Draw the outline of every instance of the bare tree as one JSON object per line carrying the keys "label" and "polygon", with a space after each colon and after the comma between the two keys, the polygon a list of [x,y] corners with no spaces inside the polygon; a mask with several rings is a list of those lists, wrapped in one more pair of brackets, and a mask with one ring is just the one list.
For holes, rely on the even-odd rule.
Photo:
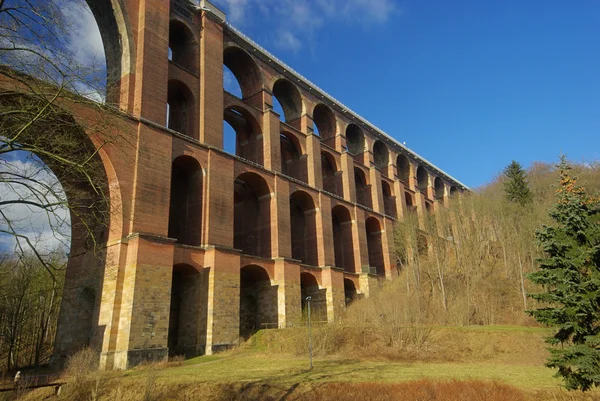
{"label": "bare tree", "polygon": [[4,252],[0,274],[0,357],[5,368],[43,363],[47,359],[54,336],[58,311],[63,296],[68,299],[80,282],[72,282],[62,293],[67,262],[80,255],[92,253],[102,258],[109,219],[116,206],[110,204],[108,181],[100,153],[104,147],[112,145],[125,153],[130,150],[126,130],[115,116],[119,112],[105,103],[106,77],[103,55],[82,54],[83,49],[75,47],[72,39],[77,37],[81,16],[93,20],[85,0],[0,0],[0,252]]}
{"label": "bare tree", "polygon": [[[86,57],[84,61],[69,41],[76,33],[76,22],[70,13],[79,8],[81,12],[90,12],[83,0],[70,0],[67,5],[64,0],[0,0],[0,243],[11,244],[17,255],[33,254],[52,275],[65,267],[65,259],[53,257],[57,247],[68,250],[70,243],[79,243],[77,251],[85,252],[98,246],[110,212],[107,192],[108,185],[98,152],[107,143],[118,139],[112,132],[109,115],[115,111],[103,104],[106,72],[102,64],[92,57]],[[85,113],[76,112],[83,109]]]}

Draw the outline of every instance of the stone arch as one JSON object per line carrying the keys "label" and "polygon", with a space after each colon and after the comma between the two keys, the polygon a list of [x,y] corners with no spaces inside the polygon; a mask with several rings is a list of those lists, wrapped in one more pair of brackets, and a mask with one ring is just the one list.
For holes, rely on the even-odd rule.
{"label": "stone arch", "polygon": [[368,182],[367,177],[365,173],[362,169],[358,167],[354,167],[354,177],[356,193],[356,198],[357,203],[370,208],[372,207],[371,187]]}
{"label": "stone arch", "polygon": [[[101,302],[100,296],[103,279],[103,263],[114,254],[114,248],[104,246],[109,240],[116,242],[123,237],[124,215],[119,178],[109,156],[115,145],[105,136],[96,134],[94,123],[82,117],[81,122],[67,110],[30,96],[14,93],[4,93],[0,100],[0,107],[4,112],[0,119],[0,125],[6,127],[10,124],[23,124],[23,110],[27,110],[27,129],[22,131],[19,137],[19,145],[24,149],[39,149],[44,151],[34,155],[41,162],[37,169],[39,175],[44,171],[55,176],[65,194],[70,220],[70,249],[65,278],[64,299],[70,300],[61,304],[54,356],[59,358],[90,344],[90,333]],[[29,113],[38,114],[36,119],[30,122]],[[73,168],[74,163],[82,168]]]}
{"label": "stone arch", "polygon": [[276,328],[278,323],[277,294],[277,286],[272,285],[271,279],[266,269],[258,265],[247,265],[240,270],[240,298],[239,325],[240,337],[246,339],[259,330],[265,328]]}
{"label": "stone arch", "polygon": [[203,191],[203,172],[201,167],[197,160],[190,156],[179,156],[172,162],[168,236],[177,240],[177,243],[186,245],[199,246],[201,243],[202,221]]}
{"label": "stone arch", "polygon": [[434,188],[435,196],[437,200],[443,200],[445,195],[445,189],[443,181],[440,177],[436,177],[434,180]]}
{"label": "stone arch", "polygon": [[332,220],[332,224],[334,247],[335,265],[347,272],[355,272],[355,265],[353,239],[352,226],[352,218],[350,213],[346,207],[338,205],[331,210]]}
{"label": "stone arch", "polygon": [[290,224],[292,252],[292,258],[302,261],[302,263],[315,266],[318,265],[318,253],[316,223],[316,214],[317,212],[313,198],[307,193],[303,191],[296,191],[290,195]]}
{"label": "stone arch", "polygon": [[381,180],[382,190],[382,194],[384,206],[384,213],[389,216],[396,218],[397,217],[396,202],[396,198],[393,193],[391,185],[387,181]]}
{"label": "stone arch", "polygon": [[347,306],[355,300],[358,299],[358,292],[355,284],[352,280],[345,278],[344,279],[344,285],[345,305]]}
{"label": "stone arch", "polygon": [[320,103],[314,107],[313,112],[313,121],[319,135],[323,140],[333,138],[336,134],[337,129],[336,118],[334,112],[326,104]]}
{"label": "stone arch", "polygon": [[243,254],[247,254],[262,257],[271,258],[271,216],[270,212],[271,206],[271,189],[263,177],[256,173],[250,172],[246,172],[239,175],[236,179],[234,185],[234,247],[241,250]]}
{"label": "stone arch", "polygon": [[169,350],[169,355],[178,355],[195,356],[198,352],[198,334],[205,330],[205,320],[200,312],[207,306],[202,304],[203,297],[200,294],[202,286],[202,276],[200,272],[190,265],[184,264],[178,264],[173,267],[171,287],[168,331],[167,338],[167,343]]}
{"label": "stone arch", "polygon": [[385,275],[385,271],[382,240],[382,231],[380,221],[373,217],[371,217],[366,220],[366,230],[369,265],[372,269],[371,273],[383,276]]}
{"label": "stone arch", "polygon": [[132,30],[127,14],[121,0],[86,0],[87,3],[98,25],[102,40],[106,59],[107,75],[107,100],[116,102],[120,101],[121,91],[119,87],[121,84],[121,78],[134,73],[135,65],[135,51]]}
{"label": "stone arch", "polygon": [[381,170],[385,169],[388,165],[389,161],[389,152],[388,148],[382,140],[376,140],[373,146],[373,151],[374,163],[377,168]]}
{"label": "stone arch", "polygon": [[326,289],[321,289],[316,277],[313,273],[303,272],[300,274],[301,292],[301,302],[303,318],[306,318],[307,310],[306,311],[307,303],[307,297],[311,296],[311,320],[316,321],[327,321],[327,316]]}
{"label": "stone arch", "polygon": [[307,182],[307,168],[306,157],[303,157],[301,144],[296,136],[286,131],[282,131],[280,135],[281,168],[282,173],[303,182]]}
{"label": "stone arch", "polygon": [[251,55],[250,55],[244,50],[236,46],[229,46],[224,50],[223,57],[223,64],[232,72],[240,87],[243,99],[249,98],[259,92],[263,86],[263,81],[260,69]]}
{"label": "stone arch", "polygon": [[253,115],[242,107],[233,105],[224,109],[224,122],[228,124],[232,128],[235,133],[235,154],[240,157],[258,164],[263,165],[263,144],[260,125]]}
{"label": "stone arch", "polygon": [[458,190],[456,186],[451,186],[449,193],[450,193],[450,197],[453,197],[458,194]]}
{"label": "stone arch", "polygon": [[422,192],[426,193],[427,189],[429,185],[429,175],[426,170],[423,166],[419,166],[416,172],[418,189]]}
{"label": "stone arch", "polygon": [[410,179],[411,165],[408,158],[404,154],[399,154],[397,157],[396,162],[398,179],[406,185],[410,185]]}
{"label": "stone arch", "polygon": [[325,151],[321,151],[321,164],[323,185],[323,189],[328,192],[332,193],[336,195],[341,196],[341,185],[342,187],[341,176],[337,172],[337,166],[336,161],[334,157],[331,153]]}
{"label": "stone arch", "polygon": [[191,91],[183,82],[176,80],[169,80],[168,85],[167,108],[167,127],[170,129],[191,137],[197,137],[194,133],[196,109],[195,108],[195,100]]}
{"label": "stone arch", "polygon": [[300,92],[296,86],[288,80],[284,78],[280,78],[274,83],[272,91],[273,94],[279,102],[284,112],[284,118],[286,123],[292,122],[300,118],[304,110],[302,97]]}
{"label": "stone arch", "polygon": [[364,152],[365,142],[364,135],[361,129],[356,124],[352,123],[347,126],[346,131],[346,146],[349,153],[356,155]]}
{"label": "stone arch", "polygon": [[171,19],[169,23],[169,60],[175,64],[193,73],[197,73],[199,64],[198,59],[198,44],[191,29],[183,22],[176,19]]}

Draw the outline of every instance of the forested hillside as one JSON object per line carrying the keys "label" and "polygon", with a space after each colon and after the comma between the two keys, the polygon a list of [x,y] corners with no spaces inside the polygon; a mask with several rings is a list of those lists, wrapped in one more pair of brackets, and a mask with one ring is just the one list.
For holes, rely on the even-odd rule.
{"label": "forested hillside", "polygon": [[[347,321],[375,325],[396,324],[400,325],[433,324],[451,325],[534,324],[534,320],[525,315],[524,310],[535,306],[526,294],[535,288],[525,276],[536,269],[536,260],[540,255],[540,249],[535,238],[535,231],[549,221],[548,210],[554,202],[559,176],[554,165],[536,162],[523,174],[530,194],[522,200],[516,199],[509,193],[515,189],[505,171],[488,184],[470,194],[464,194],[450,200],[450,206],[428,216],[419,224],[418,217],[413,215],[398,223],[395,234],[399,273],[399,279],[387,285],[379,295],[357,303],[349,308]],[[578,184],[586,188],[588,194],[600,193],[600,162],[573,165],[572,175],[578,178]]]}

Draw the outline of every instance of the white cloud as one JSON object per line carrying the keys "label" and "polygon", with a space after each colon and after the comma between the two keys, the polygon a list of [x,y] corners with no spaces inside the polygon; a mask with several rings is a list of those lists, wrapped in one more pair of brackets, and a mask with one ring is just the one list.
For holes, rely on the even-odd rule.
{"label": "white cloud", "polygon": [[[71,235],[69,210],[66,206],[66,196],[59,182],[47,167],[30,155],[26,157],[23,152],[17,160],[0,160],[0,200],[8,203],[2,206],[2,215],[0,215],[0,230],[10,231],[28,238],[38,252],[45,253],[61,247],[68,250]],[[0,250],[14,250],[18,240],[24,249],[28,250],[28,245],[24,240],[8,234],[0,234]],[[49,209],[40,208],[34,205],[16,202],[24,200],[47,205],[54,204],[59,204]],[[18,174],[30,179],[19,178],[11,174]]]}
{"label": "white cloud", "polygon": [[312,44],[318,32],[330,23],[358,24],[364,27],[385,23],[399,10],[395,0],[371,0],[367,2],[360,0],[316,0],[308,1],[286,0],[214,0],[217,5],[223,9],[229,22],[243,29],[254,27],[260,28],[264,32],[271,43],[280,48],[296,52],[307,43]]}
{"label": "white cloud", "polygon": [[95,19],[89,8],[83,4],[74,3],[73,5],[64,8],[62,12],[66,20],[72,23],[68,30],[68,38],[66,38],[66,43],[70,51],[81,65],[92,67],[100,64],[104,64],[105,57],[102,39]]}
{"label": "white cloud", "polygon": [[227,16],[228,20],[235,24],[243,24],[246,20],[246,9],[248,0],[223,0],[219,3],[224,3],[228,12]]}

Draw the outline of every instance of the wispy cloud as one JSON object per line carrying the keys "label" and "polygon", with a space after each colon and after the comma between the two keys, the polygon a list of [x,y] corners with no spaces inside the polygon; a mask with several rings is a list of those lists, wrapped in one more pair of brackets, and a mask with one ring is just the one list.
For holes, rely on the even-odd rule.
{"label": "wispy cloud", "polygon": [[329,23],[356,24],[365,27],[384,24],[393,16],[399,12],[399,8],[394,0],[370,0],[366,2],[362,0],[316,0],[308,1],[286,0],[214,0],[216,4],[226,12],[228,21],[242,29],[260,29],[271,44],[281,49],[297,52],[307,44],[313,45],[315,36]]}
{"label": "wispy cloud", "polygon": [[275,43],[279,48],[290,50],[293,52],[298,52],[302,48],[302,44],[301,40],[297,38],[293,32],[289,30],[282,30],[279,34]]}

